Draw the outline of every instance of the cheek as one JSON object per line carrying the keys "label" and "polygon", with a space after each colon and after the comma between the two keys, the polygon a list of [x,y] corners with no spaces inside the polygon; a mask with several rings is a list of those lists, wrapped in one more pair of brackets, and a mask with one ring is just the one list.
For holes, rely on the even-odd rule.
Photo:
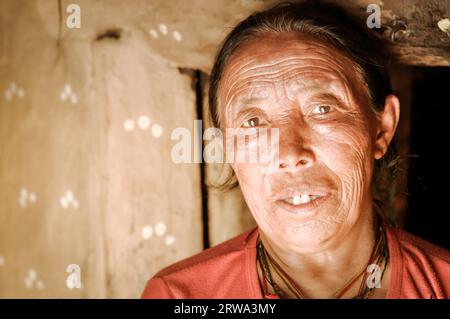
{"label": "cheek", "polygon": [[258,164],[240,163],[242,164],[236,163],[234,167],[235,173],[238,179],[241,189],[250,195],[253,194],[259,193],[263,186],[264,174],[261,168]]}
{"label": "cheek", "polygon": [[271,166],[273,154],[272,151],[276,149],[273,147],[270,133],[264,133],[249,130],[246,137],[235,137],[232,156],[234,163],[234,169],[242,188],[246,187],[260,190],[263,189],[264,179],[271,170]]}
{"label": "cheek", "polygon": [[[264,193],[265,195],[264,182],[264,178],[266,175],[262,172],[262,168],[256,164],[236,164],[234,169],[236,175],[239,182],[240,188],[244,196],[246,202],[251,211],[255,214],[260,215],[264,215],[265,210],[263,201],[261,200]],[[255,216],[257,219],[259,218]]]}
{"label": "cheek", "polygon": [[372,172],[373,160],[373,152],[370,141],[370,136],[368,130],[361,126],[340,125],[339,127],[327,128],[323,128],[321,134],[317,135],[318,146],[316,150],[319,159],[337,175],[338,175],[342,183],[349,184],[348,186],[353,189],[356,184],[362,187],[369,186]]}

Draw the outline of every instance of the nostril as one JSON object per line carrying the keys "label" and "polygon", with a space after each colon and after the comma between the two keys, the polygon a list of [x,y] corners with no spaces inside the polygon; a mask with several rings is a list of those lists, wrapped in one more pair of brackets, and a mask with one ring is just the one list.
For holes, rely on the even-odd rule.
{"label": "nostril", "polygon": [[[298,161],[296,166],[304,166],[308,165],[309,161],[304,159],[302,159]],[[280,163],[279,166],[280,168],[284,169],[290,166],[288,163],[282,162],[284,163]],[[293,168],[295,166],[293,165],[292,165]]]}
{"label": "nostril", "polygon": [[307,165],[308,163],[308,161],[303,159],[298,162],[302,165]]}

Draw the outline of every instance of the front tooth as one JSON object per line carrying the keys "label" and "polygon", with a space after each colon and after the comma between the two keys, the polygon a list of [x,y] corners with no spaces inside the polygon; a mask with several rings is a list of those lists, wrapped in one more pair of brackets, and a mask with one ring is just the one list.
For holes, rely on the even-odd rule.
{"label": "front tooth", "polygon": [[302,194],[301,197],[301,203],[306,203],[310,201],[310,199],[309,195],[305,194]]}
{"label": "front tooth", "polygon": [[292,203],[293,205],[297,205],[301,203],[302,201],[302,197],[300,196],[294,196],[292,199]]}
{"label": "front tooth", "polygon": [[297,205],[306,203],[310,202],[311,199],[309,195],[305,194],[301,194],[303,195],[298,195],[294,196],[291,198],[287,200],[287,201],[293,205]]}

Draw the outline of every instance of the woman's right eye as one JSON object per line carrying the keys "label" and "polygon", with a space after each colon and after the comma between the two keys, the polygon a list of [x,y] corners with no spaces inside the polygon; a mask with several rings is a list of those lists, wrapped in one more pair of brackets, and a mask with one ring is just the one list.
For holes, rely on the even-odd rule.
{"label": "woman's right eye", "polygon": [[242,125],[242,127],[249,128],[258,126],[260,123],[259,118],[255,117],[250,119],[249,119],[245,121]]}

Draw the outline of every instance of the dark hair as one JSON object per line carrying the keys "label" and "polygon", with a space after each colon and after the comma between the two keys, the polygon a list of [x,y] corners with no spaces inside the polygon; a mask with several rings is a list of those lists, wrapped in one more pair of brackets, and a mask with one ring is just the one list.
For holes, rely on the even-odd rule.
{"label": "dark hair", "polygon": [[[215,127],[221,127],[218,94],[221,78],[230,58],[237,49],[248,40],[269,33],[297,32],[311,36],[335,48],[351,60],[360,75],[364,85],[367,89],[370,106],[376,114],[384,109],[385,99],[392,91],[387,69],[385,65],[388,55],[381,40],[370,32],[363,21],[359,21],[337,6],[320,2],[303,2],[294,4],[290,3],[284,3],[267,10],[254,13],[237,25],[226,37],[216,57],[210,78],[209,97],[209,105],[212,122]],[[389,187],[395,179],[398,159],[394,139],[385,156],[376,162],[373,180],[374,197],[378,206],[390,198]],[[217,186],[221,189],[230,189],[238,185],[237,180],[232,172],[224,183]]]}

